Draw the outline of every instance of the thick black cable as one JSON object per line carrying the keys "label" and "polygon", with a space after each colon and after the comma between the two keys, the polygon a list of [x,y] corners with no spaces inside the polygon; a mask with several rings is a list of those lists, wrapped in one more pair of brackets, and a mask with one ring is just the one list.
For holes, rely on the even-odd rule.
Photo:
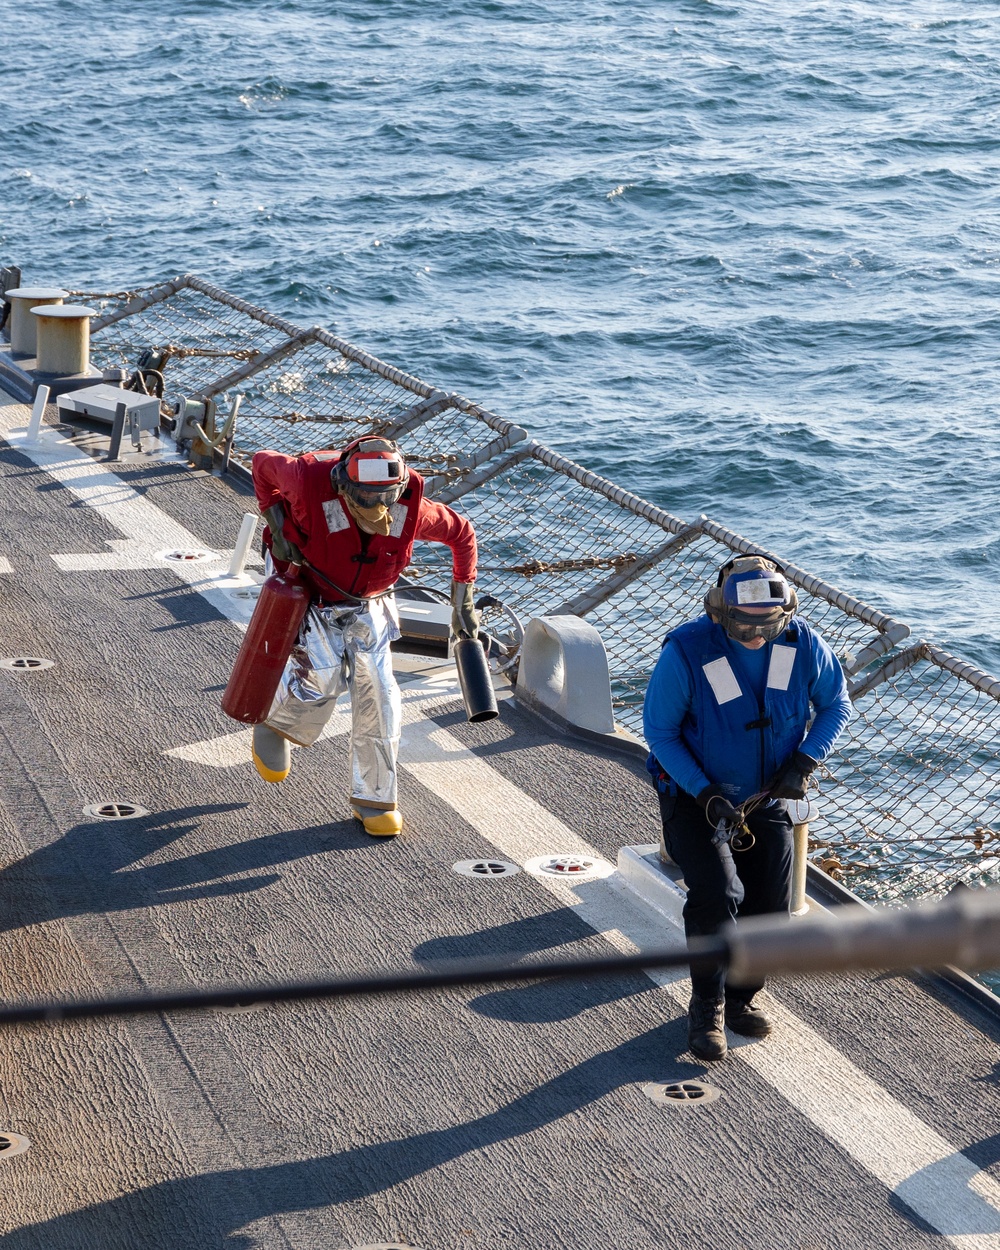
{"label": "thick black cable", "polygon": [[428,970],[411,970],[310,982],[243,986],[90,1000],[41,1002],[0,1007],[0,1026],[198,1010],[320,999],[330,1000],[428,991],[433,989],[547,979],[578,979],[593,976],[613,976],[651,969],[679,967],[704,961],[708,965],[728,962],[729,944],[723,937],[694,938],[688,947],[654,950],[630,955],[525,963],[474,960],[448,961]]}

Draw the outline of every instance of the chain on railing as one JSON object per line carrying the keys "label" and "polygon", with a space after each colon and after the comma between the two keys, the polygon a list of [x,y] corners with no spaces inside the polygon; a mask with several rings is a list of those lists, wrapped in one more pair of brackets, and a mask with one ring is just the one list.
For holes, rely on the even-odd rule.
{"label": "chain on railing", "polygon": [[[255,449],[274,445],[292,453],[338,444],[366,431],[401,437],[410,461],[428,476],[431,493],[470,516],[480,537],[482,585],[522,616],[570,612],[584,616],[600,630],[609,657],[616,714],[623,726],[640,734],[642,694],[666,631],[701,611],[703,593],[730,554],[767,551],[705,516],[687,523],[534,441],[519,427],[462,397],[432,386],[318,327],[303,328],[231,295],[193,275],[150,287],[83,298],[105,301],[93,326],[93,358],[98,365],[133,368],[143,348],[170,348],[165,401],[239,393],[242,398],[234,460],[245,464]],[[834,754],[820,770],[822,821],[813,825],[813,860],[868,899],[883,901],[942,894],[957,883],[1000,882],[1000,681],[925,643],[906,645],[909,627],[777,557],[799,592],[800,611],[828,640],[848,672],[857,715]],[[411,574],[447,584],[449,553],[427,544]]]}

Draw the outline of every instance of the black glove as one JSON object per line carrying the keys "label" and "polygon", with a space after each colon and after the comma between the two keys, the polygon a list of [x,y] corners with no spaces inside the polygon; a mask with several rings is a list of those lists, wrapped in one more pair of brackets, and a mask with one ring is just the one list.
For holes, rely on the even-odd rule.
{"label": "black glove", "polygon": [[723,794],[719,786],[707,786],[696,797],[696,802],[704,809],[709,822],[714,829],[721,822],[734,826],[739,824],[741,818],[733,805]]}
{"label": "black glove", "polygon": [[796,751],[775,774],[768,789],[771,798],[800,800],[806,797],[809,776],[817,766],[817,761],[800,751]]}
{"label": "black glove", "polygon": [[276,560],[286,563],[301,565],[303,558],[301,553],[296,546],[285,538],[283,533],[284,515],[283,510],[280,504],[275,504],[261,512],[270,530],[272,555]]}
{"label": "black glove", "polygon": [[473,600],[473,584],[457,582],[453,580],[451,586],[452,621],[451,628],[456,638],[464,637],[474,639],[478,636],[479,624],[479,615],[475,608]]}

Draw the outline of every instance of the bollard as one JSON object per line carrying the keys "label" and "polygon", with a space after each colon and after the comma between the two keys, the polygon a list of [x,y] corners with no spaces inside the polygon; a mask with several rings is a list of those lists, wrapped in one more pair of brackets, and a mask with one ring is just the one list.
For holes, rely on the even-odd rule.
{"label": "bollard", "polygon": [[250,547],[253,541],[257,526],[258,516],[251,513],[244,515],[229,567],[228,574],[232,577],[242,576]]}
{"label": "bollard", "polygon": [[83,374],[89,371],[90,318],[97,315],[96,310],[80,305],[58,305],[35,306],[30,311],[37,320],[37,362],[36,373],[63,376]]}
{"label": "bollard", "polygon": [[32,414],[27,430],[26,440],[30,443],[37,441],[45,408],[48,402],[50,392],[49,387],[43,385],[38,387],[34,400]]}
{"label": "bollard", "polygon": [[36,321],[29,311],[36,306],[59,306],[70,295],[67,291],[57,288],[35,287],[22,287],[6,291],[2,298],[10,303],[10,336],[11,352],[13,356],[35,357],[37,350]]}

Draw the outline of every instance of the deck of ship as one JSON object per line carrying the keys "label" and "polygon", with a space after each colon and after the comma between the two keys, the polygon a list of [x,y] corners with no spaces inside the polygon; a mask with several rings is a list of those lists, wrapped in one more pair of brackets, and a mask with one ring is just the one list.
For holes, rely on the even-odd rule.
{"label": "deck of ship", "polygon": [[[707,1069],[686,1054],[685,979],[669,974],[547,984],[14,1029],[0,1035],[3,1108],[0,1126],[31,1138],[28,1152],[1,1162],[0,1248],[25,1250],[136,1250],[273,1247],[329,1250],[399,1242],[432,1250],[559,1247],[853,1250],[858,1246],[1000,1248],[1000,1056],[997,1021],[957,993],[928,978],[883,975],[777,983],[769,1001],[781,1028],[769,1041],[735,1045],[727,1061]],[[0,394],[2,652],[53,660],[52,667],[0,672],[0,910],[6,934],[0,991],[7,1000],[306,977],[476,955],[634,950],[681,936],[616,874],[573,885],[525,872],[483,881],[455,874],[456,861],[496,857],[519,864],[548,853],[595,854],[614,863],[621,847],[656,839],[656,803],[639,762],[560,735],[507,696],[495,722],[467,725],[450,664],[399,655],[406,724],[401,752],[404,837],[373,841],[347,816],[345,716],[310,751],[295,751],[290,780],[268,787],[249,766],[249,734],[224,718],[218,703],[250,606],[224,574],[241,518],[254,504],[237,483],[190,470],[174,459],[129,455],[112,470],[87,453],[103,440],[46,429],[37,445],[24,444],[29,410]],[[702,1078],[722,1096],[684,1108],[652,1101],[644,1086]],[[83,809],[112,801],[141,805],[149,814],[123,820],[92,819]],[[167,561],[165,551],[214,552],[216,559]]]}

